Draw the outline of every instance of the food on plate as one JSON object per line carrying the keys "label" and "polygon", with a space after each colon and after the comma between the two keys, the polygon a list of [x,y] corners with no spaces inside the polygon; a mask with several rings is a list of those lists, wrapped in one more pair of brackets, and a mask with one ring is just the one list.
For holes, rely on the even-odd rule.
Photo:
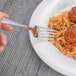
{"label": "food on plate", "polygon": [[55,34],[53,35],[55,35],[55,39],[51,41],[50,39],[50,43],[51,42],[64,54],[72,58],[76,59],[76,7],[71,7],[73,8],[69,11],[62,12],[58,15],[50,18],[50,20],[48,26],[50,29],[58,30],[59,31]]}
{"label": "food on plate", "polygon": [[35,38],[38,38],[38,32],[37,28],[39,27],[35,26],[32,28],[31,29]]}
{"label": "food on plate", "polygon": [[76,7],[73,7],[69,12],[69,18],[72,22],[76,22]]}
{"label": "food on plate", "polygon": [[65,40],[71,43],[76,43],[76,25],[72,26],[67,27],[67,29],[64,34],[64,36]]}

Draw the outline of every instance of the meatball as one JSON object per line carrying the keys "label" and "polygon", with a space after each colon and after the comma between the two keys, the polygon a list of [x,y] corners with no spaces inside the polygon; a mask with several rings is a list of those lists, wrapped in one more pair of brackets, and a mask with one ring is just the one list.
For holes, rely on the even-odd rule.
{"label": "meatball", "polygon": [[68,16],[69,14],[69,18],[71,20],[69,21],[76,22],[76,7],[72,7],[71,11],[70,9]]}
{"label": "meatball", "polygon": [[71,43],[75,43],[76,41],[76,26],[69,26],[65,32],[64,31],[64,36],[65,40]]}

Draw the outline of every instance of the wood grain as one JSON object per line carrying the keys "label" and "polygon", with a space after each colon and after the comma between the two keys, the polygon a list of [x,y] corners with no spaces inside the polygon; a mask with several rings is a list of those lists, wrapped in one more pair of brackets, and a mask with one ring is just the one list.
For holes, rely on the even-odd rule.
{"label": "wood grain", "polygon": [[[5,46],[5,50],[1,53],[0,54],[0,76],[63,76],[63,75],[55,71],[46,65],[37,55],[34,51],[33,47],[31,45],[29,38],[28,31],[24,29],[22,29],[18,27],[14,27],[14,32],[11,32],[11,33],[1,30],[0,31],[5,33],[6,34],[8,39],[7,42],[8,42],[6,48]],[[4,12],[10,15],[10,18],[15,21],[28,25],[29,25],[30,18],[33,12],[38,5],[42,0],[0,0],[0,11]]]}

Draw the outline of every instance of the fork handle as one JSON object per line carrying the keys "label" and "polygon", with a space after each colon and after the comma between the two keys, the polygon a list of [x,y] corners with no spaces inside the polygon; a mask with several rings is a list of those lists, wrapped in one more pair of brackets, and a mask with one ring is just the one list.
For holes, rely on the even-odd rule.
{"label": "fork handle", "polygon": [[25,25],[18,23],[9,19],[3,18],[2,23],[11,25],[16,26],[22,27],[26,29],[29,29],[29,27]]}

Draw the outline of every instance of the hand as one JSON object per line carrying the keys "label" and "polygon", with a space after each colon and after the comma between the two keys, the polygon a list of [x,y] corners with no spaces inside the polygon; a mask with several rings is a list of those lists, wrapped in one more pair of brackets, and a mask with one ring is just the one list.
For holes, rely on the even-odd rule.
{"label": "hand", "polygon": [[[9,16],[7,14],[0,12],[0,29],[10,32],[14,30],[13,29],[10,25],[4,24],[1,23],[4,17],[5,18],[9,18]],[[7,39],[5,34],[1,32],[0,33],[0,51],[1,53],[6,45],[7,41],[6,39]]]}

